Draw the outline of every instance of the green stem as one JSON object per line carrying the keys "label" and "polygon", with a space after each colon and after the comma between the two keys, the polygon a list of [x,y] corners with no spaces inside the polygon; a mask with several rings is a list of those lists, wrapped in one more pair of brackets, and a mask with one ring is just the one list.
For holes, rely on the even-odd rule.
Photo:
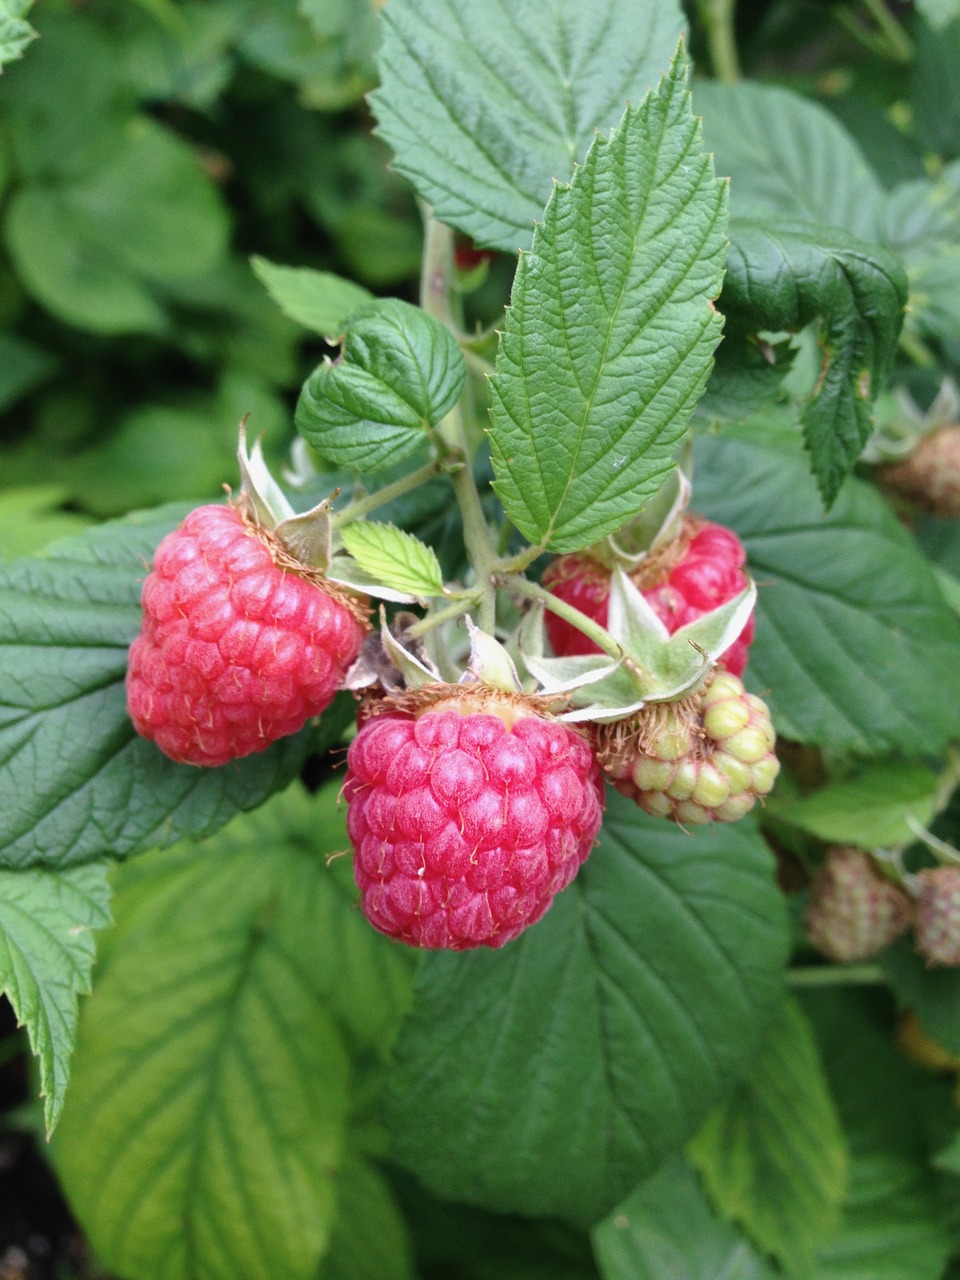
{"label": "green stem", "polygon": [[925,344],[914,334],[902,331],[899,340],[899,345],[906,355],[922,368],[931,368],[935,366],[936,360],[933,354]]}
{"label": "green stem", "polygon": [[332,519],[334,529],[346,523],[363,518],[371,512],[416,488],[439,475],[446,469],[440,461],[433,461],[384,487],[351,502],[335,514]]}
{"label": "green stem", "polygon": [[490,376],[494,374],[495,368],[494,364],[468,347],[461,344],[461,349],[467,368],[478,374],[484,376]]}
{"label": "green stem", "polygon": [[912,60],[914,52],[912,42],[901,24],[885,5],[884,0],[864,0],[865,6],[872,15],[884,37],[892,58],[897,61],[906,63]]}
{"label": "green stem", "polygon": [[791,968],[787,972],[787,981],[789,986],[796,988],[842,985],[885,985],[889,982],[886,973],[880,966],[863,964],[831,965],[824,964]]}
{"label": "green stem", "polygon": [[[439,425],[438,430],[450,454],[463,460],[464,464],[452,476],[454,492],[462,513],[465,545],[476,573],[479,589],[478,624],[491,635],[495,626],[495,585],[493,579],[497,558],[492,532],[486,520],[473,474],[461,408],[457,404]],[[451,302],[451,296],[454,273],[453,256],[453,234],[450,228],[436,220],[429,209],[423,208],[425,234],[424,255],[421,279],[421,304],[425,312],[441,322],[457,337],[458,329]]]}
{"label": "green stem", "polygon": [[454,602],[431,612],[424,618],[405,630],[405,636],[415,639],[423,636],[442,624],[468,612],[471,603],[479,598],[480,591],[471,594],[467,593]]}
{"label": "green stem", "polygon": [[711,62],[716,78],[725,83],[736,83],[742,78],[735,38],[734,24],[736,0],[698,0],[699,14],[705,29]]}
{"label": "green stem", "polygon": [[500,577],[500,583],[504,588],[522,596],[541,602],[555,614],[579,629],[603,651],[617,661],[624,657],[623,650],[602,626],[574,607],[559,599],[545,588],[519,575],[505,574]]}

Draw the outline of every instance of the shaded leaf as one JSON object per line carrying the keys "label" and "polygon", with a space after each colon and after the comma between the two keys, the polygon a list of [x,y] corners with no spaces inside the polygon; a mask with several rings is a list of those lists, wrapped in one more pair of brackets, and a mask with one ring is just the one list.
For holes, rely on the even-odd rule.
{"label": "shaded leaf", "polygon": [[712,1104],[752,1057],[782,990],[780,973],[786,942],[782,903],[771,882],[770,854],[749,824],[689,834],[646,816],[628,801],[611,793],[600,846],[544,919],[499,952],[426,956],[418,978],[413,1009],[401,1031],[387,1093],[387,1116],[397,1156],[437,1193],[500,1210],[594,1222],[697,1127]]}
{"label": "shaded leaf", "polygon": [[774,798],[770,803],[777,816],[827,841],[852,844],[867,848],[911,843],[915,834],[906,821],[909,816],[924,826],[928,826],[935,812],[939,783],[937,775],[924,766],[901,761],[878,761],[861,768],[854,777],[830,783],[807,797],[781,803]]}
{"label": "shaded leaf", "polygon": [[381,52],[381,88],[371,96],[380,132],[396,153],[393,167],[410,179],[442,220],[468,233],[478,244],[511,251],[529,246],[532,226],[550,196],[552,180],[567,181],[592,144],[595,129],[611,129],[629,100],[639,101],[670,60],[684,21],[676,0],[604,0],[588,8],[572,0],[537,0],[519,7],[507,0],[393,0],[384,13],[384,40]]}
{"label": "shaded leaf", "polygon": [[348,317],[368,303],[372,295],[363,287],[332,273],[305,268],[295,268],[273,263],[262,257],[255,256],[250,259],[253,270],[272,298],[285,314],[303,326],[324,336],[334,337],[340,334]]}

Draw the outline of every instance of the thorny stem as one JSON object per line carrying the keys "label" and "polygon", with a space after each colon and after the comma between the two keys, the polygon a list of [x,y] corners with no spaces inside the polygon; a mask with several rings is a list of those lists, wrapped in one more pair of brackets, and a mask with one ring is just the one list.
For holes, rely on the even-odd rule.
{"label": "thorny stem", "polygon": [[734,22],[736,0],[698,0],[699,14],[705,29],[711,62],[716,78],[725,83],[735,83],[742,79],[735,39]]}
{"label": "thorny stem", "polygon": [[831,965],[823,965],[795,967],[787,970],[787,982],[790,987],[801,988],[840,985],[887,985],[888,976],[880,966],[863,964]]}
{"label": "thorny stem", "polygon": [[371,512],[416,488],[439,475],[446,469],[440,461],[434,461],[372,493],[368,494],[349,503],[332,517],[332,524],[335,529],[348,522],[362,518]]}
{"label": "thorny stem", "polygon": [[556,614],[579,629],[603,651],[617,661],[624,657],[623,651],[617,643],[602,626],[574,607],[559,599],[545,588],[519,575],[505,574],[498,579],[504,588],[522,596],[539,601]]}
{"label": "thorny stem", "polygon": [[[492,634],[495,626],[495,586],[493,578],[497,557],[492,535],[484,514],[472,470],[461,408],[457,404],[438,426],[440,436],[450,455],[461,458],[466,463],[452,474],[455,495],[462,513],[465,545],[476,572],[479,590],[478,623],[482,629]],[[421,304],[425,312],[444,324],[456,336],[460,336],[450,300],[453,275],[453,234],[450,228],[436,220],[429,209],[424,207],[425,244],[421,283]]]}

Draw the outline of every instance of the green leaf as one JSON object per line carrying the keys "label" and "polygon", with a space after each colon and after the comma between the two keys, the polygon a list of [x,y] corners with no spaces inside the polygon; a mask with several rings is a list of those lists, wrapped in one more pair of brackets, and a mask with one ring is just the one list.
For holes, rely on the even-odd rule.
{"label": "green leaf", "polygon": [[274,301],[284,313],[299,324],[321,335],[335,337],[342,332],[347,319],[371,300],[372,295],[363,287],[332,273],[303,268],[293,268],[273,263],[262,257],[254,256],[250,260],[254,272]]}
{"label": "green leaf", "polygon": [[32,6],[33,0],[0,0],[0,70],[4,64],[21,58],[25,49],[38,34],[25,19],[26,14]]}
{"label": "green leaf", "polygon": [[676,0],[606,0],[598,9],[569,0],[538,0],[519,6],[500,0],[394,0],[384,12],[384,40],[381,52],[381,87],[371,98],[381,134],[395,151],[394,169],[408,177],[442,220],[461,229],[481,245],[512,251],[529,247],[533,221],[540,216],[554,180],[567,181],[593,141],[594,131],[613,128],[628,101],[640,101],[673,54],[684,21]]}
{"label": "green leaf", "polygon": [[128,648],[140,628],[139,594],[146,567],[158,542],[186,512],[165,508],[99,527],[53,547],[45,558],[20,560],[0,569],[0,866],[20,868],[39,863],[62,867],[110,855],[122,857],[187,836],[214,833],[237,812],[254,808],[297,775],[308,753],[336,743],[352,713],[351,700],[329,707],[317,729],[307,728],[261,752],[214,771],[173,763],[151,743],[137,736],[127,715],[124,687]]}
{"label": "green leaf", "polygon": [[594,1228],[593,1241],[602,1280],[667,1280],[667,1276],[685,1280],[773,1280],[774,1272],[730,1223],[714,1216],[690,1166],[679,1156],[674,1156],[656,1175],[641,1184],[603,1223]]}
{"label": "green leaf", "polygon": [[54,356],[32,343],[5,331],[0,331],[0,412],[4,412],[36,387],[50,378],[57,369],[58,361]]}
{"label": "green leaf", "polygon": [[98,332],[153,330],[164,325],[163,314],[153,297],[148,282],[196,277],[216,266],[226,247],[228,227],[225,206],[188,145],[152,121],[131,117],[110,157],[85,176],[59,186],[30,186],[17,193],[7,214],[6,231],[9,247],[27,288],[40,302],[69,323]]}
{"label": "green leaf", "polygon": [[327,1256],[323,1260],[317,1280],[416,1280],[407,1229],[385,1179],[370,1163],[359,1156],[348,1152],[338,1176],[339,1185],[337,1215]]}
{"label": "green leaf", "polygon": [[745,1079],[708,1119],[687,1150],[720,1214],[742,1225],[757,1246],[788,1269],[808,1270],[815,1249],[830,1238],[838,1227],[847,1174],[847,1148],[807,1019],[795,1001],[788,999]]}
{"label": "green leaf", "polygon": [[601,840],[572,887],[558,898],[545,919],[499,952],[426,956],[417,984],[413,1009],[401,1031],[387,1093],[387,1117],[397,1156],[438,1194],[499,1210],[594,1222],[695,1129],[726,1087],[749,1063],[782,992],[781,973],[786,941],[782,901],[772,885],[769,852],[749,823],[690,833],[647,817],[630,802],[611,792]]}
{"label": "green leaf", "polygon": [[846,484],[829,516],[825,516],[795,436],[776,441],[767,427],[735,428],[727,438],[698,441],[697,506],[702,513],[736,530],[746,544],[751,573],[759,585],[756,632],[747,681],[769,701],[778,732],[795,741],[828,745],[834,751],[872,757],[898,751],[919,759],[931,756],[960,735],[960,672],[956,659],[960,637],[960,624],[945,602],[930,565],[873,487],[852,479]]}
{"label": "green leaf", "polygon": [[825,108],[788,90],[773,86],[743,82],[733,85],[702,81],[696,82],[695,107],[703,115],[705,143],[714,153],[717,173],[731,177],[731,212],[734,217],[756,218],[767,212],[816,226],[840,228],[866,242],[879,242],[878,225],[885,193],[850,135]]}
{"label": "green leaf", "polygon": [[63,872],[43,870],[0,871],[0,992],[8,996],[19,1024],[26,1025],[31,1046],[39,1059],[45,1123],[48,1135],[54,1129],[63,1107],[78,1018],[78,996],[88,992],[95,947],[93,930],[108,924],[110,891],[105,861]]}
{"label": "green leaf", "polygon": [[63,510],[62,505],[69,495],[62,487],[46,485],[17,487],[0,491],[0,559],[38,553],[49,543],[79,531],[89,523],[89,518],[72,511]]}
{"label": "green leaf", "polygon": [[804,1005],[815,1026],[821,1053],[851,1150],[850,1179],[840,1230],[819,1252],[810,1280],[940,1280],[949,1249],[935,1182],[929,1165],[926,1136],[917,1107],[919,1090],[916,1070],[893,1048],[889,1027],[879,1026],[859,996],[820,991],[805,998]]}
{"label": "green leaf", "polygon": [[[252,818],[242,818],[201,850],[186,846],[130,864],[118,878],[116,921],[81,1022],[72,1088],[53,1153],[67,1195],[104,1265],[131,1280],[218,1278],[233,1280],[313,1280],[336,1231],[338,1170],[355,1162],[348,1149],[350,1044],[368,1044],[369,1019],[347,965],[359,959],[366,983],[362,999],[378,1006],[377,1021],[395,1023],[396,949],[368,928],[324,860],[346,839],[332,786],[313,802],[298,788]],[[303,903],[324,908],[313,925]],[[319,932],[331,920],[337,925],[332,935]],[[346,976],[349,993],[336,990]]]}
{"label": "green leaf", "polygon": [[296,426],[308,442],[334,466],[373,472],[401,461],[425,442],[425,433],[439,423],[458,401],[466,374],[464,359],[452,334],[440,323],[412,305],[391,298],[363,309],[347,325],[342,362],[320,364],[305,384],[296,411]]}
{"label": "green leaf", "polygon": [[656,492],[674,464],[673,456],[708,376],[722,321],[711,303],[719,291],[725,247],[726,193],[701,145],[699,125],[691,113],[684,60],[679,54],[657,91],[627,113],[608,141],[599,135],[569,187],[556,187],[530,251],[521,257],[491,385],[493,425],[490,430],[497,490],[509,517],[530,541],[557,551],[576,550],[615,530]]}
{"label": "green leaf", "polygon": [[906,819],[911,818],[927,827],[935,814],[940,780],[925,766],[902,761],[880,760],[862,767],[853,778],[829,783],[806,798],[781,803],[773,799],[769,804],[778,817],[827,841],[871,848],[911,843],[915,837]]}
{"label": "green leaf", "polygon": [[885,970],[899,1008],[911,1010],[918,1018],[925,1032],[951,1053],[960,1056],[960,970],[952,968],[928,969],[922,958],[909,942],[901,942],[883,952],[879,962]]}
{"label": "green leaf", "polygon": [[935,180],[923,179],[902,184],[888,195],[885,212],[884,237],[902,258],[910,281],[910,302],[906,320],[910,329],[946,342],[953,341],[960,322],[960,303],[957,296],[960,276],[960,161],[946,166]]}
{"label": "green leaf", "polygon": [[441,567],[434,551],[414,536],[392,525],[372,522],[359,522],[343,527],[341,537],[349,553],[367,572],[386,586],[420,597],[438,596],[443,594],[443,579]]}
{"label": "green leaf", "polygon": [[813,468],[826,503],[831,503],[873,430],[871,402],[886,383],[895,354],[907,298],[907,279],[897,260],[883,249],[858,242],[843,232],[813,225],[737,220],[731,224],[732,239],[721,305],[741,327],[750,323],[753,330],[798,330],[817,318],[822,362],[815,388],[804,409],[802,421]]}

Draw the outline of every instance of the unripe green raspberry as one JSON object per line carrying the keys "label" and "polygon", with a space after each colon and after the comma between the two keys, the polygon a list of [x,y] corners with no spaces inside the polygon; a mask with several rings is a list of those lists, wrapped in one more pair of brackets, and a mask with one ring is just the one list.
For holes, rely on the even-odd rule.
{"label": "unripe green raspberry", "polygon": [[746,693],[741,680],[725,671],[719,671],[705,690],[685,701],[648,706],[634,717],[612,725],[598,726],[595,734],[598,756],[617,787],[653,816],[668,817],[683,825],[698,825],[713,821],[736,821],[750,811],[757,798],[769,793],[780,769],[773,751],[775,736],[764,701]]}

